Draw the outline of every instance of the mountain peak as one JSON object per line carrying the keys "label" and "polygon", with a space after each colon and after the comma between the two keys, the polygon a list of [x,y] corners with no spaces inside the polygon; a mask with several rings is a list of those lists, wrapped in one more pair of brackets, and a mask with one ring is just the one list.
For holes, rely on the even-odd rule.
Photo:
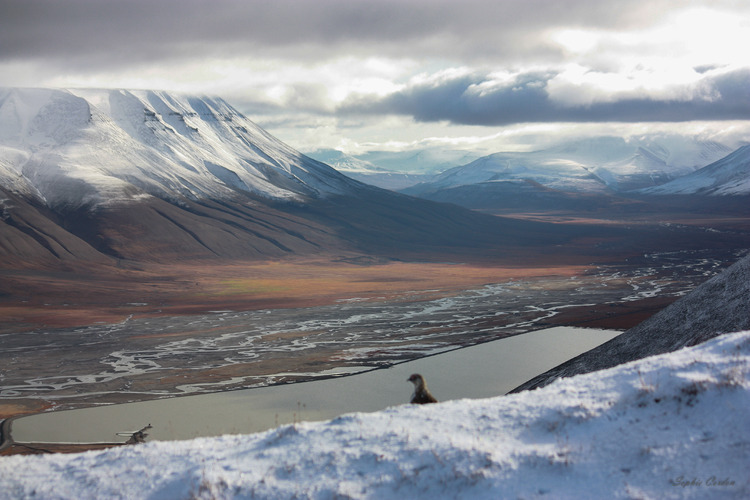
{"label": "mountain peak", "polygon": [[16,191],[34,194],[50,206],[104,205],[152,196],[167,199],[232,198],[238,191],[270,199],[300,201],[349,191],[357,184],[326,165],[309,158],[274,138],[220,98],[201,96],[184,96],[161,91],[90,89],[0,89],[0,150],[3,154],[0,166],[0,181]]}
{"label": "mountain peak", "polygon": [[683,195],[688,194],[711,195],[750,195],[750,145],[745,145],[725,157],[690,174],[678,178],[662,185],[639,191],[646,194],[661,195]]}

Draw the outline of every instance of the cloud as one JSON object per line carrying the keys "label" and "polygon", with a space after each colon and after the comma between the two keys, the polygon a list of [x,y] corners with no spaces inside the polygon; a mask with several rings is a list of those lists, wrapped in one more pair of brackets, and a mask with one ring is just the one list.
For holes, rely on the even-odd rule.
{"label": "cloud", "polygon": [[535,71],[518,74],[500,81],[493,79],[492,75],[476,73],[412,84],[405,89],[382,98],[360,98],[349,100],[338,111],[345,114],[388,114],[409,115],[421,122],[446,121],[455,124],[480,125],[502,125],[533,122],[634,122],[750,119],[750,69],[745,68],[723,73],[709,73],[691,84],[652,92],[638,86],[625,90],[613,91],[605,86],[598,88],[591,82],[560,82],[561,71]]}
{"label": "cloud", "polygon": [[553,0],[465,0],[458,2],[451,0],[317,0],[313,1],[285,0],[239,2],[231,0],[139,0],[117,1],[83,0],[49,1],[43,0],[0,0],[0,60],[37,59],[80,67],[130,64],[171,59],[227,57],[242,54],[251,57],[323,58],[348,53],[368,56],[407,57],[437,57],[516,62],[560,56],[562,48],[547,36],[549,30],[570,26],[579,28],[626,29],[647,20],[660,20],[673,2],[666,0],[571,0],[564,2]]}
{"label": "cloud", "polygon": [[[480,126],[572,121],[578,126],[612,120],[631,122],[748,118],[747,69],[746,49],[742,43],[750,16],[750,3],[733,0],[564,0],[126,0],[0,0],[0,86],[147,88],[222,96],[260,123],[272,125],[272,132],[314,143],[323,129],[332,142],[354,137],[357,142],[417,141],[432,134],[488,135]],[[445,121],[456,126],[443,130]]]}

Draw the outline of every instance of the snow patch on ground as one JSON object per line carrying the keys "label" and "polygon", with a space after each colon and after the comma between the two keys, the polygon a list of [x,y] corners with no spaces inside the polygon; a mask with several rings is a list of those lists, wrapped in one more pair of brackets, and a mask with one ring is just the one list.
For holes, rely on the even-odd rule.
{"label": "snow patch on ground", "polygon": [[747,417],[750,406],[750,331],[724,335],[698,346],[622,365],[609,370],[560,380],[540,390],[484,400],[460,400],[425,406],[403,405],[375,413],[346,415],[327,422],[290,424],[264,433],[147,444],[73,455],[13,456],[0,459],[0,498],[332,498],[747,498],[750,494],[750,428]]}

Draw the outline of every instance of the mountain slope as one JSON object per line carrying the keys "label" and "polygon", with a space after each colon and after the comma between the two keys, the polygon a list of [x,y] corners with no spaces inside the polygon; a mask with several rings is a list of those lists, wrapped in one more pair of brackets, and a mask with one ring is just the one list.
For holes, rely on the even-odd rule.
{"label": "mountain slope", "polygon": [[[219,98],[174,95],[157,91],[10,89],[0,91],[0,190],[0,256],[4,264],[26,266],[36,260],[47,265],[58,261],[111,262],[113,258],[140,261],[167,261],[191,259],[255,259],[316,254],[369,254],[382,258],[447,260],[473,258],[515,261],[549,255],[589,262],[587,255],[610,253],[619,256],[659,249],[691,248],[703,244],[688,231],[677,228],[667,240],[653,228],[619,228],[550,224],[493,217],[462,208],[406,196],[356,182],[328,166],[299,153],[268,134]],[[738,235],[721,235],[715,244],[737,246]]]}
{"label": "mountain slope", "polygon": [[25,199],[17,194],[0,188],[0,253],[6,266],[23,267],[25,263],[34,262],[40,263],[45,262],[79,260],[94,263],[107,263],[108,259],[83,239],[61,228],[56,215],[45,206]]}
{"label": "mountain slope", "polygon": [[401,192],[433,200],[453,202],[471,208],[507,208],[516,206],[515,196],[522,192],[521,199],[527,209],[545,209],[549,206],[560,208],[574,208],[581,205],[579,195],[595,196],[597,205],[608,205],[620,203],[617,199],[611,199],[611,195],[635,189],[661,184],[693,171],[726,155],[730,151],[719,143],[670,137],[633,140],[611,137],[601,137],[571,142],[544,150],[529,152],[498,153],[480,158],[468,164],[450,169],[436,176],[430,181],[407,188]]}
{"label": "mountain slope", "polygon": [[557,379],[604,369],[649,356],[674,351],[683,347],[696,345],[722,333],[750,329],[750,256],[749,254],[720,274],[712,278],[685,296],[642,323],[594,349],[548,371],[523,384],[511,392],[516,392],[545,386]]}
{"label": "mountain slope", "polygon": [[112,204],[152,196],[163,198],[228,198],[239,191],[274,199],[299,199],[346,192],[354,183],[331,168],[296,152],[265,132],[220,99],[176,96],[154,91],[9,89],[0,92],[0,180],[12,188],[37,195],[50,207]]}
{"label": "mountain slope", "polygon": [[357,182],[326,165],[301,154],[269,135],[220,99],[174,95],[156,91],[9,89],[0,91],[0,187],[3,191],[0,248],[4,262],[128,259],[141,260],[268,258],[326,252],[361,252],[396,258],[408,255],[424,258],[444,251],[459,255],[495,253],[512,242],[521,246],[561,243],[577,237],[542,224],[519,223],[396,194]]}
{"label": "mountain slope", "polygon": [[694,194],[712,196],[741,196],[750,195],[750,145],[739,148],[729,155],[694,172],[661,185],[640,190],[640,193],[652,195],[681,195]]}

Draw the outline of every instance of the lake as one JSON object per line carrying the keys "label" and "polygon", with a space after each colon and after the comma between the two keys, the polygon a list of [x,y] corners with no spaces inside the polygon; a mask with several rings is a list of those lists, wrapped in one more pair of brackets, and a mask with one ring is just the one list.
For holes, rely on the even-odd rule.
{"label": "lake", "polygon": [[151,423],[148,440],[175,440],[218,435],[254,433],[292,422],[325,420],[347,413],[376,411],[409,402],[413,388],[406,380],[412,372],[423,374],[432,393],[441,401],[466,398],[483,398],[502,395],[535,376],[567,360],[591,349],[619,335],[619,331],[565,327],[556,327],[527,333],[465,348],[461,348],[371,371],[321,380],[232,391],[46,413],[20,418],[12,423],[12,437],[17,442],[82,443],[107,442],[123,442],[128,438],[116,436],[118,432],[135,431]]}

